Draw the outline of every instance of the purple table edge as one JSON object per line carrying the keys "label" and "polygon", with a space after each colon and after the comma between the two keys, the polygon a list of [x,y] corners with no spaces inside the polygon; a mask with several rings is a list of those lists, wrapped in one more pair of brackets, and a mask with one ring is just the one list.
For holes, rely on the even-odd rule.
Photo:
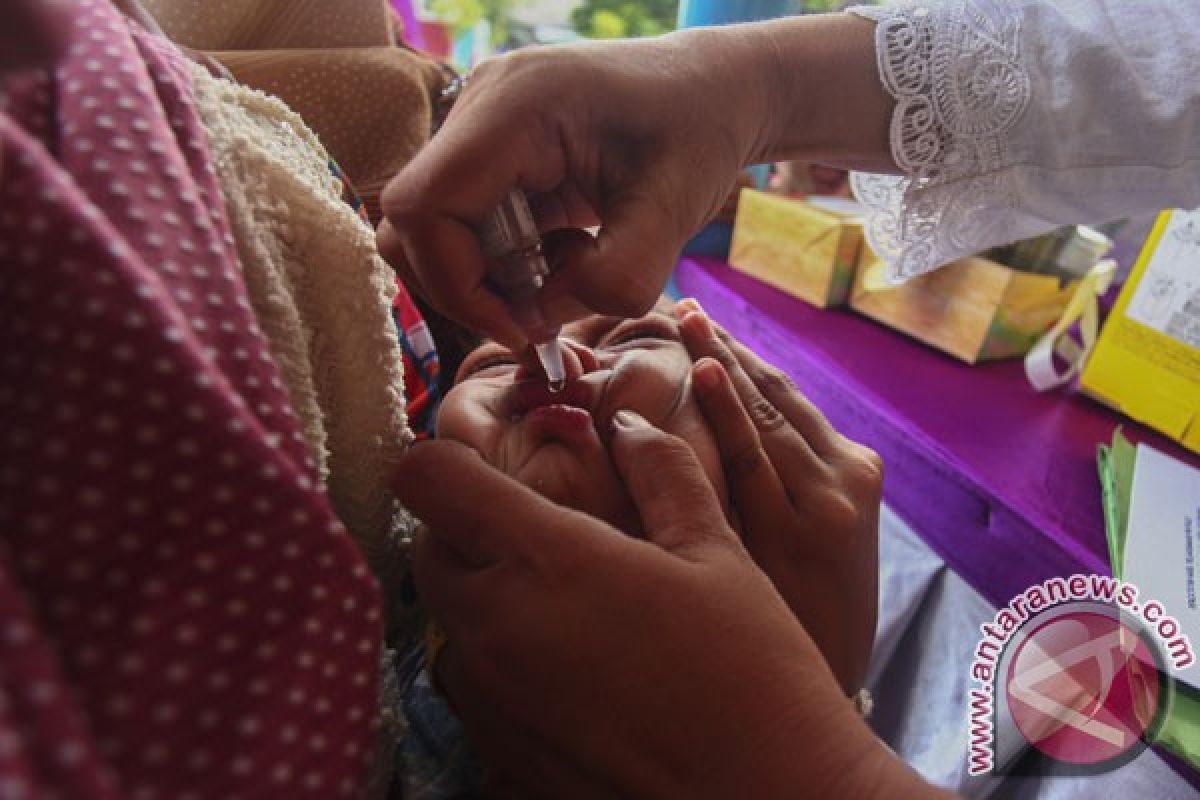
{"label": "purple table edge", "polygon": [[1096,446],[1108,443],[1119,425],[1134,442],[1144,442],[1195,465],[1200,459],[1169,440],[1073,391],[1038,393],[1027,384],[1019,359],[969,366],[847,309],[820,310],[710,258],[683,258],[676,269],[675,282],[682,295],[694,297],[719,324],[769,362],[784,370],[844,435],[875,448],[885,460],[885,499],[969,583],[998,608],[1028,587],[1045,579],[1083,571],[1110,575],[1096,460]]}
{"label": "purple table edge", "polygon": [[[1038,394],[1026,381],[1020,359],[969,366],[847,309],[821,310],[735,270],[716,258],[684,257],[672,277],[680,295],[694,297],[719,324],[770,363],[786,372],[841,433],[878,451],[885,463],[884,499],[958,575],[998,609],[1027,588],[1052,577],[1084,573],[1111,575],[1096,462],[1097,446],[1108,443],[1119,426],[1133,442],[1142,442],[1199,467],[1200,459],[1168,439],[1071,390]],[[1200,789],[1200,773],[1170,753],[1155,749],[1179,774]]]}

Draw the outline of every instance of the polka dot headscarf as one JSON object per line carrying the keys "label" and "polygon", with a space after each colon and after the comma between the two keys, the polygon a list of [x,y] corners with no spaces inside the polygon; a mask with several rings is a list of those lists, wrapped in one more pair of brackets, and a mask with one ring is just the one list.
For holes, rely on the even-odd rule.
{"label": "polka dot headscarf", "polygon": [[372,740],[380,631],[377,589],[323,495],[275,365],[251,312],[183,64],[171,46],[129,26],[106,0],[75,0],[71,47],[53,74],[11,80],[0,116],[0,436],[5,457],[0,464],[0,797],[149,798],[321,797],[358,796]]}

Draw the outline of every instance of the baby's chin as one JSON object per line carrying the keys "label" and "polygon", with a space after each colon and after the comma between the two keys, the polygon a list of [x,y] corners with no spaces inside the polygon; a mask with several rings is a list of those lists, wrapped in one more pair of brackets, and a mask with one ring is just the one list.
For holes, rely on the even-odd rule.
{"label": "baby's chin", "polygon": [[525,485],[558,504],[589,514],[611,524],[628,533],[637,533],[640,529],[639,517],[589,414],[579,409],[543,408],[533,412],[508,433],[518,440],[503,464],[496,465]]}
{"label": "baby's chin", "polygon": [[546,443],[512,475],[520,482],[555,503],[582,512],[606,522],[631,535],[637,535],[641,532],[639,517],[612,464],[607,458],[599,463],[579,458],[578,454],[556,443]]}
{"label": "baby's chin", "polygon": [[590,413],[585,409],[555,405],[533,409],[519,419],[499,419],[487,407],[454,401],[462,399],[449,396],[439,419],[438,437],[460,441],[478,451],[489,464],[559,505],[583,512],[609,523],[626,532],[637,534],[640,530],[640,521]]}

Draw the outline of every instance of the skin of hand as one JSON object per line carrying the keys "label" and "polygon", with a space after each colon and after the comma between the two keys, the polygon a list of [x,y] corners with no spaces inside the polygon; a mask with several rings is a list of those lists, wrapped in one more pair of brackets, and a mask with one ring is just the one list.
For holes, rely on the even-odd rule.
{"label": "skin of hand", "polygon": [[461,442],[481,454],[486,462],[551,500],[596,517],[632,535],[640,535],[640,520],[609,456],[609,421],[619,408],[635,411],[657,428],[681,437],[692,449],[722,502],[727,496],[720,456],[713,436],[695,396],[691,378],[693,360],[683,342],[679,322],[671,314],[673,304],[665,302],[649,314],[632,320],[594,315],[566,325],[561,332],[567,386],[562,392],[550,392],[539,367],[524,365],[519,356],[493,340],[483,343],[466,357],[439,409],[437,437]]}
{"label": "skin of hand", "polygon": [[437,664],[437,675],[491,774],[497,796],[545,797],[724,798],[894,798],[939,796],[875,739],[842,692],[812,641],[725,521],[715,494],[689,446],[633,414],[622,411],[613,417],[613,458],[640,514],[646,539],[634,539],[587,515],[556,505],[487,465],[473,450],[455,442],[439,441],[415,446],[399,466],[395,487],[402,501],[427,523],[416,540],[413,569],[422,597],[450,639]]}
{"label": "skin of hand", "polygon": [[[517,349],[546,331],[522,331],[503,302],[488,289],[477,233],[483,222],[513,188],[529,193],[553,273],[538,298],[548,329],[592,312],[633,317],[652,307],[684,242],[719,211],[743,165],[787,158],[882,170],[895,169],[888,150],[888,124],[893,104],[877,78],[873,23],[851,15],[831,14],[720,28],[687,30],[652,39],[576,44],[517,51],[485,62],[476,69],[440,132],[389,185],[383,195],[384,222],[379,229],[380,250],[408,284],[447,316]],[[581,229],[600,225],[595,237]]]}
{"label": "skin of hand", "polygon": [[693,372],[694,391],[716,436],[739,532],[751,557],[766,574],[822,652],[847,696],[864,686],[877,621],[879,508],[882,496],[882,459],[873,451],[840,435],[783,372],[768,365],[749,349],[712,324],[694,300],[684,300],[676,307],[684,340],[696,363]]}
{"label": "skin of hand", "polygon": [[879,459],[872,452],[838,435],[786,378],[712,326],[694,300],[674,304],[663,301],[649,315],[629,320],[594,315],[564,326],[561,335],[568,384],[562,393],[551,392],[539,370],[521,363],[520,357],[495,341],[484,342],[465,358],[438,415],[438,438],[462,442],[480,454],[487,463],[557,503],[591,515],[631,535],[641,535],[640,520],[609,455],[607,422],[619,408],[635,411],[658,429],[679,436],[691,448],[729,517],[730,487],[735,488],[731,521],[757,565],[763,569],[821,650],[848,696],[862,687],[876,622],[877,528],[881,484]]}

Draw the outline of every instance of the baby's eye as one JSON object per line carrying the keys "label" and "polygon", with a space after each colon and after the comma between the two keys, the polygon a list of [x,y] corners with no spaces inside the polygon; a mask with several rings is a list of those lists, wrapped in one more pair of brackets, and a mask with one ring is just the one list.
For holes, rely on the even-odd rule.
{"label": "baby's eye", "polygon": [[483,372],[499,367],[519,365],[517,359],[510,354],[498,354],[488,357],[484,357],[463,366],[460,371],[457,383],[475,376]]}
{"label": "baby's eye", "polygon": [[678,336],[673,327],[664,321],[651,320],[641,323],[633,324],[627,327],[621,327],[613,331],[604,341],[603,346],[608,347],[614,347],[638,341],[678,341]]}

